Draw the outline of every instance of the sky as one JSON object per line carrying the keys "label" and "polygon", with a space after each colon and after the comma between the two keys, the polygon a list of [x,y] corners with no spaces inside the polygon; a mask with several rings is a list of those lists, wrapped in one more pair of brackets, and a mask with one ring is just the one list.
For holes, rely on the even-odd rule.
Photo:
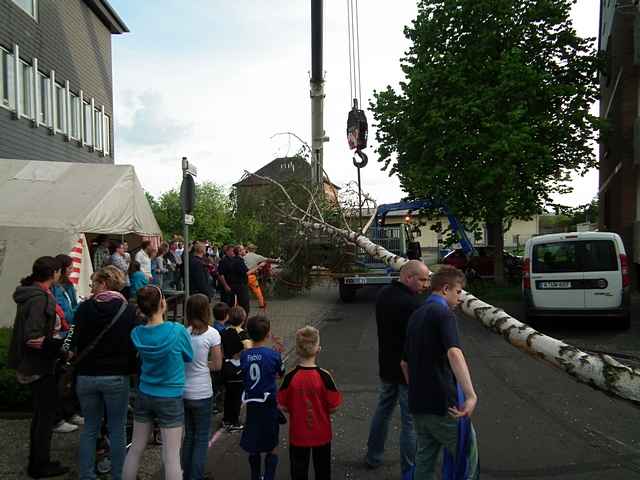
{"label": "sky", "polygon": [[[114,114],[114,143],[116,163],[134,165],[143,187],[155,196],[179,185],[181,174],[181,157],[186,156],[198,169],[198,181],[210,181],[229,187],[241,178],[245,170],[255,171],[276,157],[297,153],[301,143],[280,132],[293,132],[310,144],[310,0],[281,0],[268,2],[253,0],[162,0],[152,1],[110,0],[111,4],[130,29],[130,33],[113,36]],[[324,2],[325,131],[330,141],[325,143],[324,168],[332,181],[340,186],[355,179],[357,174],[345,136],[347,114],[350,108],[347,0],[329,0]],[[362,99],[366,106],[374,91],[397,85],[402,78],[399,60],[409,45],[402,31],[416,16],[416,0],[364,0],[358,2],[361,68]],[[398,201],[404,196],[397,179],[380,170],[375,153],[374,131],[370,127],[369,165],[362,169],[362,185],[380,204]],[[578,33],[586,37],[596,37],[598,28],[598,0],[578,0],[571,15]],[[594,171],[573,181],[574,193],[556,198],[559,203],[574,206],[587,203],[597,194],[598,174]],[[374,118],[367,112],[370,126]]]}

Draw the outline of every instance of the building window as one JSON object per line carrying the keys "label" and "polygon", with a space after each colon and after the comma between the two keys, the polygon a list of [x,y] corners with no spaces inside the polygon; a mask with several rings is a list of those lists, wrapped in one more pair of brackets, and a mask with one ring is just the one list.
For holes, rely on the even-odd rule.
{"label": "building window", "polygon": [[70,122],[71,120],[70,130],[69,134],[71,138],[76,139],[80,139],[81,112],[81,105],[80,98],[74,94],[70,92]]}
{"label": "building window", "polygon": [[13,2],[32,17],[37,20],[37,16],[38,4],[37,0],[12,0]]}
{"label": "building window", "polygon": [[84,137],[86,145],[91,146],[93,145],[93,139],[92,118],[93,112],[90,104],[84,102],[83,108],[84,112],[83,117]]}
{"label": "building window", "polygon": [[55,87],[55,94],[54,99],[56,103],[56,109],[55,130],[58,132],[65,133],[67,132],[66,123],[66,91],[64,87],[56,82]]}
{"label": "building window", "polygon": [[50,79],[40,72],[38,75],[40,84],[39,86],[40,102],[40,111],[39,113],[40,117],[39,119],[41,124],[51,128],[51,112],[50,95],[51,91],[50,86]]}
{"label": "building window", "polygon": [[20,62],[20,70],[19,75],[21,115],[30,119],[34,119],[34,114],[32,106],[33,100],[33,68],[28,64],[24,62]]}
{"label": "building window", "polygon": [[110,118],[109,116],[105,114],[104,117],[104,133],[105,131],[104,140],[104,154],[108,156],[111,152],[111,135],[110,131],[111,123]]}
{"label": "building window", "polygon": [[0,48],[0,106],[11,109],[15,109],[14,80],[14,67],[13,56],[8,52]]}
{"label": "building window", "polygon": [[102,150],[102,142],[103,144],[102,138],[103,130],[102,113],[99,109],[95,109],[94,112],[95,137],[94,145],[96,150]]}

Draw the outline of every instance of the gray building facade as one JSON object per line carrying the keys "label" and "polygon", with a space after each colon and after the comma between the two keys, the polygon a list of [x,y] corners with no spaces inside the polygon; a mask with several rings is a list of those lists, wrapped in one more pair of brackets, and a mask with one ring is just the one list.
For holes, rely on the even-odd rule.
{"label": "gray building facade", "polygon": [[106,0],[0,0],[0,158],[114,164],[113,131],[113,100],[111,35],[125,33],[129,30]]}

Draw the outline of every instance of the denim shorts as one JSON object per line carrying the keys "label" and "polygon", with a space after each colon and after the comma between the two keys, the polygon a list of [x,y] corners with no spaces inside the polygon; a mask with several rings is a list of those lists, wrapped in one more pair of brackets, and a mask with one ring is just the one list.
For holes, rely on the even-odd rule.
{"label": "denim shorts", "polygon": [[184,406],[182,397],[158,397],[147,395],[138,391],[134,415],[135,421],[142,423],[150,423],[155,420],[160,428],[169,428],[180,427],[184,425]]}

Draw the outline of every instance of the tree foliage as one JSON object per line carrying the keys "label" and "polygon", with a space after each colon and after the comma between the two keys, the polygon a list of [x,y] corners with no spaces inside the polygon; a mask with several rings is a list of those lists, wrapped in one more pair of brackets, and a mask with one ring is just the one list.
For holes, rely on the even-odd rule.
{"label": "tree foliage", "polygon": [[[405,191],[413,198],[427,197],[445,202],[454,214],[466,220],[473,230],[483,221],[500,229],[513,218],[527,218],[543,210],[553,194],[567,192],[571,172],[583,173],[597,164],[591,145],[598,126],[597,119],[588,112],[597,95],[597,71],[599,63],[592,39],[583,39],[576,34],[569,16],[573,0],[423,0],[419,2],[417,19],[404,32],[412,44],[401,63],[405,78],[397,92],[391,87],[375,93],[371,106],[377,126],[378,153],[384,169],[398,176]],[[502,234],[496,246],[502,248]]]}
{"label": "tree foliage", "polygon": [[[190,238],[203,239],[218,243],[231,241],[231,204],[228,196],[223,187],[219,186],[212,182],[196,183],[196,202],[193,214],[196,222],[190,228]],[[146,194],[156,218],[165,238],[170,238],[175,234],[183,234],[182,212],[179,189],[175,188],[161,194],[157,199],[147,192]]]}

